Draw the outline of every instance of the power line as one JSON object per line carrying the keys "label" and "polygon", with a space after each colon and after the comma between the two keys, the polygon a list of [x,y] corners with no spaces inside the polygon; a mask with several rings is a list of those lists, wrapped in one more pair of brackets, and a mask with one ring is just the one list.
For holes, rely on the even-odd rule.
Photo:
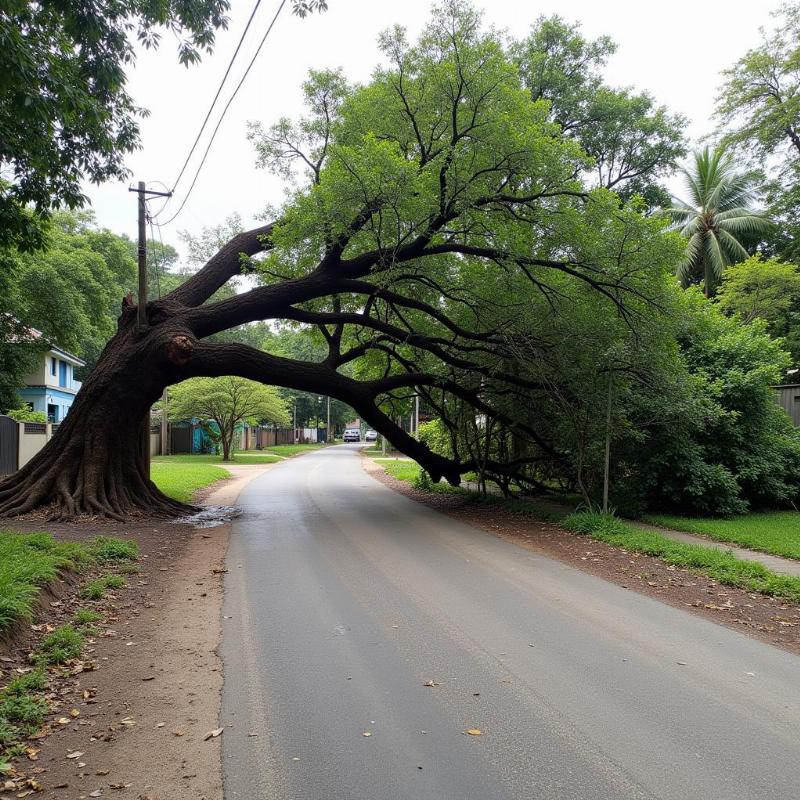
{"label": "power line", "polygon": [[200,163],[196,171],[191,184],[178,210],[165,222],[161,224],[162,227],[168,225],[176,219],[186,204],[197,181],[222,122],[229,108],[247,77],[271,31],[285,5],[287,0],[281,1],[269,25],[243,75],[223,109],[219,119],[213,131]]}
{"label": "power line", "polygon": [[237,45],[206,114],[198,133],[176,179],[172,188],[172,192],[175,191],[180,181],[199,142],[231,70],[241,48],[248,31],[262,0],[256,0],[255,4]]}

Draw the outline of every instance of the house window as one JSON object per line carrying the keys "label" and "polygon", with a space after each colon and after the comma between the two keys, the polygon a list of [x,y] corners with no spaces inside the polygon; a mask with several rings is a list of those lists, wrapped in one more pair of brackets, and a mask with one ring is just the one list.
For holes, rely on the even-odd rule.
{"label": "house window", "polygon": [[57,361],[55,357],[51,357],[50,371],[52,376],[56,376],[57,372]]}

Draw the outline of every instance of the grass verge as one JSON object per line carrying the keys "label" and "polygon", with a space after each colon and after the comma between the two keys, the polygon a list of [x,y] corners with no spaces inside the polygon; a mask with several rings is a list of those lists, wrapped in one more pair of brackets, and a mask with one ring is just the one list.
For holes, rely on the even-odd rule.
{"label": "grass verge", "polygon": [[[108,537],[98,537],[86,543],[68,542],[58,542],[47,532],[23,534],[0,530],[0,635],[19,620],[31,620],[41,588],[56,580],[61,573],[67,570],[81,571],[93,565],[111,565],[134,561],[138,556],[138,547],[134,542]],[[124,580],[116,576],[109,576],[103,580]]]}
{"label": "grass verge", "polygon": [[[211,463],[200,461],[184,462],[179,460],[168,462],[154,459],[151,465],[151,478],[159,489],[169,497],[182,502],[190,502],[195,492],[219,480],[231,476],[228,471]],[[185,456],[189,459],[203,459],[205,456]],[[180,459],[182,456],[169,456],[164,459]]]}
{"label": "grass verge", "polygon": [[226,464],[264,464],[275,463],[282,460],[278,455],[265,451],[250,451],[245,453],[238,453],[233,455],[230,461],[224,462],[221,455],[195,454],[184,454],[153,457],[151,464],[184,464],[188,465],[211,464],[222,466]]}
{"label": "grass verge", "polygon": [[467,490],[452,486],[445,482],[433,483],[423,469],[414,460],[387,458],[374,458],[375,462],[384,468],[385,472],[399,480],[407,482],[420,489],[428,491],[473,494]]}
{"label": "grass verge", "polygon": [[800,512],[792,511],[772,511],[770,512],[754,512],[733,518],[690,518],[658,514],[648,515],[644,518],[646,522],[666,528],[702,535],[720,541],[728,542],[752,549],[788,558],[800,559]]}
{"label": "grass verge", "polygon": [[778,575],[757,562],[740,559],[727,552],[713,548],[673,541],[655,532],[640,529],[611,515],[594,512],[579,512],[567,517],[560,522],[567,529],[629,551],[657,557],[668,564],[689,569],[697,574],[709,577],[723,584],[784,599],[800,604],[800,577]]}
{"label": "grass verge", "polygon": [[31,619],[41,588],[57,579],[62,571],[70,569],[78,570],[95,561],[92,545],[55,541],[49,533],[20,534],[7,531],[0,531],[0,634],[18,621]]}
{"label": "grass verge", "polygon": [[[18,621],[32,619],[38,597],[44,586],[56,580],[63,571],[71,570],[80,572],[92,567],[103,569],[127,567],[138,558],[138,546],[133,542],[111,537],[97,537],[85,543],[57,542],[48,532],[23,534],[0,530],[0,635]],[[102,619],[102,613],[82,607],[75,614],[72,621],[53,630],[41,640],[36,650],[30,656],[34,669],[13,678],[0,692],[0,774],[12,769],[10,760],[24,752],[21,742],[40,728],[51,709],[43,693],[47,687],[47,670],[81,657],[86,638],[97,632],[90,625]],[[110,574],[96,579],[89,584],[100,582],[104,587],[125,585],[122,576]]]}

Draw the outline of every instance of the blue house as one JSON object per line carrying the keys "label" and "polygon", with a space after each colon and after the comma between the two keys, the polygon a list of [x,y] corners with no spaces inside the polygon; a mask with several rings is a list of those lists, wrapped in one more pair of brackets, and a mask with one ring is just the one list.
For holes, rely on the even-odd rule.
{"label": "blue house", "polygon": [[73,403],[82,384],[74,379],[74,368],[85,366],[84,361],[64,350],[54,346],[40,355],[37,367],[25,376],[25,386],[17,391],[18,393],[31,410],[44,412],[50,422],[58,423],[63,420]]}

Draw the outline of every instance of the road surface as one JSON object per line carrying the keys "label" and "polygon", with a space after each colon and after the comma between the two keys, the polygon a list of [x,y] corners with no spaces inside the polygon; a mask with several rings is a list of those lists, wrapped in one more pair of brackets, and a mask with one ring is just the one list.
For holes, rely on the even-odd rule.
{"label": "road surface", "polygon": [[787,800],[800,797],[800,658],[468,527],[393,492],[363,472],[356,446],[340,446],[291,459],[250,483],[239,498],[244,514],[234,523],[228,562],[222,654],[226,671],[223,700],[225,800],[535,800],[662,798],[681,800]]}

